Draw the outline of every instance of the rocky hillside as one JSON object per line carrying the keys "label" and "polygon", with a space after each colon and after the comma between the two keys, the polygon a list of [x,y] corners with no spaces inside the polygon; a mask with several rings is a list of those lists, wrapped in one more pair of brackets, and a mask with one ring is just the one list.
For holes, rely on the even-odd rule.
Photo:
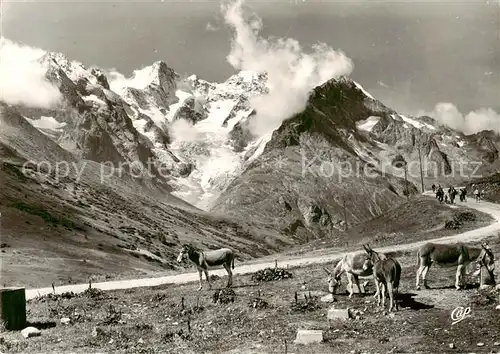
{"label": "rocky hillside", "polygon": [[[473,192],[476,187],[483,195],[483,199],[491,202],[500,203],[500,172],[486,177],[474,179],[467,185],[468,193],[468,198],[474,199]],[[474,188],[471,185],[475,184]]]}

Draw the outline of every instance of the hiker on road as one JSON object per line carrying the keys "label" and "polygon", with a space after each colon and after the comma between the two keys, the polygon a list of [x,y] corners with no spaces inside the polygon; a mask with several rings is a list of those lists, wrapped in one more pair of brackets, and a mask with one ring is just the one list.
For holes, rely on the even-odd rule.
{"label": "hiker on road", "polygon": [[460,201],[462,202],[466,202],[466,196],[467,192],[466,188],[462,188],[460,191]]}
{"label": "hiker on road", "polygon": [[438,187],[436,194],[436,197],[439,201],[441,203],[443,202],[444,196],[444,192],[441,186],[439,184]]}
{"label": "hiker on road", "polygon": [[479,202],[480,200],[480,193],[478,188],[476,187],[474,191],[474,195],[475,195],[476,202]]}

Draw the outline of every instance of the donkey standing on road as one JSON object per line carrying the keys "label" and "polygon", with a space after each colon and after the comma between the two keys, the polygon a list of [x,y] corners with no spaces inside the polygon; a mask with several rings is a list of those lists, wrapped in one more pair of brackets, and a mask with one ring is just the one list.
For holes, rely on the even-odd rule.
{"label": "donkey standing on road", "polygon": [[[364,284],[360,285],[359,280],[359,276],[368,277],[373,275],[372,266],[365,269],[363,267],[368,257],[365,252],[360,252],[356,253],[348,253],[338,262],[333,271],[333,272],[324,267],[323,268],[328,275],[328,284],[330,293],[335,294],[341,283],[341,277],[345,272],[349,283],[349,298],[353,297],[354,289],[352,279],[353,279],[360,293],[365,294]],[[377,293],[373,296],[376,297]]]}
{"label": "donkey standing on road", "polygon": [[364,269],[368,269],[372,264],[373,270],[373,275],[377,290],[377,305],[380,306],[381,300],[380,292],[382,295],[382,306],[385,306],[386,294],[386,290],[389,294],[390,302],[389,309],[391,312],[395,304],[396,312],[399,308],[396,298],[399,291],[399,286],[401,274],[401,266],[399,262],[392,257],[388,257],[371,249],[370,245],[363,245],[368,257],[363,267]]}
{"label": "donkey standing on road", "polygon": [[202,290],[202,272],[204,272],[210,289],[212,287],[208,272],[209,269],[222,265],[226,270],[228,274],[228,280],[227,287],[232,287],[232,273],[231,268],[234,269],[234,264],[235,254],[230,248],[223,248],[211,251],[201,251],[186,243],[182,248],[176,260],[180,263],[185,258],[186,254],[190,260],[196,265],[199,273],[199,286],[198,290]]}
{"label": "donkey standing on road", "polygon": [[458,291],[463,286],[465,286],[465,271],[468,264],[472,262],[476,262],[485,267],[492,274],[494,267],[494,256],[490,248],[487,243],[482,243],[481,248],[468,246],[461,244],[442,244],[426,243],[417,251],[418,263],[418,269],[416,275],[416,289],[420,291],[420,277],[422,276],[424,287],[428,289],[426,276],[429,269],[433,263],[446,267],[457,266],[456,279],[455,286]]}

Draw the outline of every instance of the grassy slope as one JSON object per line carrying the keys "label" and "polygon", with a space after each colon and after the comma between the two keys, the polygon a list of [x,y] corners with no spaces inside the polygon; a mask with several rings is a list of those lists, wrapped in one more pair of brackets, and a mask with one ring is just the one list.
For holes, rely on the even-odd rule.
{"label": "grassy slope", "polygon": [[[228,305],[213,304],[212,299],[213,291],[196,292],[197,284],[136,289],[106,293],[109,298],[101,300],[83,297],[44,302],[34,300],[28,303],[28,320],[46,325],[54,322],[55,327],[43,330],[41,337],[23,340],[17,332],[4,333],[0,350],[14,352],[70,352],[82,353],[100,351],[123,353],[137,352],[146,353],[254,353],[283,353],[286,339],[289,353],[358,353],[365,352],[376,353],[399,352],[413,353],[478,352],[490,352],[500,337],[497,325],[500,320],[500,312],[494,310],[499,300],[499,291],[478,295],[476,288],[458,292],[453,289],[455,269],[434,267],[429,273],[430,290],[414,291],[415,258],[413,254],[397,256],[403,267],[400,289],[401,309],[393,317],[385,315],[374,303],[371,295],[348,298],[345,293],[336,295],[335,308],[352,308],[363,312],[360,319],[327,323],[326,314],[330,305],[319,303],[317,309],[309,312],[296,312],[291,310],[295,291],[301,291],[304,284],[310,291],[327,291],[326,280],[320,265],[291,270],[295,276],[288,280],[257,284],[251,281],[250,276],[236,276],[235,281],[236,300]],[[298,328],[323,330],[325,342],[304,347],[293,343]],[[451,325],[451,311],[458,306],[472,306],[472,316],[455,325]],[[181,297],[184,297],[187,310],[193,309],[197,302],[201,309],[190,314],[191,337],[185,340],[174,333],[187,332],[188,316],[180,312]],[[265,309],[255,309],[250,305],[258,294],[270,306]],[[59,324],[60,318],[67,316],[77,319],[76,323],[68,326]],[[500,250],[500,240],[498,235],[489,241],[497,255]],[[216,281],[216,286],[224,285],[225,279]],[[456,349],[450,351],[448,343],[454,343]],[[373,295],[371,283],[366,290]],[[115,319],[114,323],[106,324],[101,322]],[[485,343],[483,348],[477,348],[479,342]]]}
{"label": "grassy slope", "polygon": [[90,277],[97,280],[150,276],[159,272],[167,273],[179,268],[175,260],[181,242],[193,242],[208,246],[229,245],[238,250],[242,260],[265,255],[274,249],[269,243],[265,248],[265,237],[272,234],[272,230],[258,229],[246,222],[239,222],[234,219],[218,217],[171,203],[167,205],[166,198],[156,198],[146,195],[139,196],[131,191],[127,194],[85,181],[76,182],[72,179],[57,182],[53,180],[42,181],[39,174],[31,178],[24,177],[15,166],[3,163],[0,173],[2,184],[0,195],[2,259],[1,269],[3,286],[20,285],[30,287],[77,282],[87,282]]}

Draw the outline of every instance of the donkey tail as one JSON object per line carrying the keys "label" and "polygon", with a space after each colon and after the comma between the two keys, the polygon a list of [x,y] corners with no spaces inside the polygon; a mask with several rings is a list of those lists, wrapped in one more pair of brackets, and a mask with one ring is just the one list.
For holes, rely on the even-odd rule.
{"label": "donkey tail", "polygon": [[234,263],[235,259],[235,258],[233,255],[232,262],[232,269],[236,268],[235,267]]}
{"label": "donkey tail", "polygon": [[417,253],[417,268],[421,267],[420,266],[421,259],[420,254],[420,250],[418,250]]}

